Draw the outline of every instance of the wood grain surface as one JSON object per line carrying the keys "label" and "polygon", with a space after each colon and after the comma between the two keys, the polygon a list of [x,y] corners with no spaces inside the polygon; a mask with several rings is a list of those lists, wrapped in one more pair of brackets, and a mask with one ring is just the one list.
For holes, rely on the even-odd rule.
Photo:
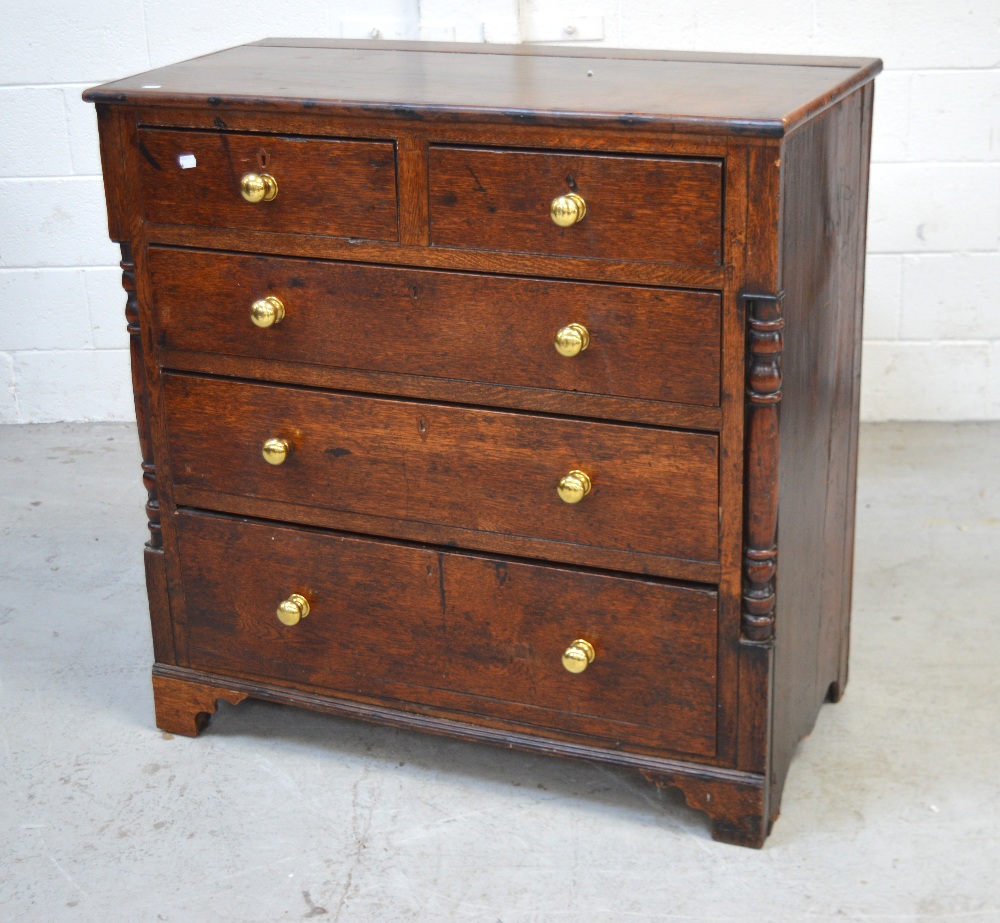
{"label": "wood grain surface", "polygon": [[97,102],[183,103],[215,108],[225,105],[260,111],[333,111],[356,115],[379,114],[383,119],[489,121],[502,124],[541,123],[591,127],[646,124],[674,130],[779,137],[843,97],[881,71],[881,61],[869,58],[815,58],[603,49],[567,49],[445,43],[280,39],[229,49],[94,88],[84,98]]}
{"label": "wood grain surface", "polygon": [[[168,373],[163,376],[168,449],[178,502],[184,505],[186,488],[367,514],[392,519],[444,524],[464,529],[704,561],[718,561],[718,439],[711,435],[326,392]],[[590,495],[576,505],[565,504],[556,493],[559,480],[572,469],[583,469],[594,482]],[[261,446],[271,436],[288,440],[292,447],[286,463],[273,467],[262,459]]]}
{"label": "wood grain surface", "polygon": [[[211,672],[281,680],[334,693],[372,696],[466,711],[488,721],[490,715],[612,742],[627,749],[630,743],[707,756],[715,750],[717,594],[656,581],[629,579],[198,514],[179,513],[177,523],[191,667]],[[589,640],[597,658],[582,674],[570,674],[561,665],[562,651],[577,638]],[[309,600],[310,614],[295,626],[284,626],[275,615],[278,604],[293,591]]]}
{"label": "wood grain surface", "polygon": [[[352,369],[715,407],[719,404],[721,355],[719,295],[710,293],[426,271],[337,262],[323,262],[152,248],[147,259],[155,297],[153,323],[159,348],[315,364]],[[570,322],[585,324],[591,336],[590,347],[574,358],[562,357],[553,347],[555,332]],[[287,310],[283,322],[258,330],[249,319],[250,303],[267,295],[278,296]]]}
{"label": "wood grain surface", "polygon": [[[435,146],[429,151],[430,239],[432,245],[466,248],[657,262],[674,262],[713,267],[722,264],[722,161],[523,151]],[[569,228],[559,228],[549,216],[552,199],[570,192],[578,193],[586,202],[586,217]]]}
{"label": "wood grain surface", "polygon": [[[140,129],[137,136],[141,185],[146,220],[167,224],[236,228],[391,241],[398,240],[395,149],[391,142],[361,142],[230,133],[146,129]],[[278,183],[278,196],[270,202],[249,203],[241,197],[240,182],[245,173],[270,173]],[[194,158],[194,167],[182,167],[180,159],[184,154]]]}
{"label": "wood grain surface", "polygon": [[[838,698],[844,692],[850,619],[860,363],[861,289],[863,284],[872,90],[869,86],[791,139],[782,182],[786,232],[781,241],[786,333],[782,362],[781,457],[779,478],[778,573],[774,693],[784,705],[776,714],[773,741],[777,797],[798,741],[812,730],[822,704],[830,697]],[[834,246],[839,257],[831,266],[829,252]]]}

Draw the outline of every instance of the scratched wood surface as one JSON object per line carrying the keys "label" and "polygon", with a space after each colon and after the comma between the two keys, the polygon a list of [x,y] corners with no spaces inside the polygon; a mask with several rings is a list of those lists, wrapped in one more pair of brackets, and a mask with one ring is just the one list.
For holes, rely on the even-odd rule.
{"label": "scratched wood surface", "polygon": [[[715,161],[566,154],[432,146],[429,153],[430,239],[433,245],[494,250],[715,266],[722,264],[722,162]],[[549,215],[552,199],[570,192],[578,193],[586,203],[586,217],[569,228],[556,227]]]}
{"label": "scratched wood surface", "polygon": [[[483,718],[495,716],[617,742],[651,745],[674,751],[711,755],[715,747],[716,594],[703,589],[686,589],[661,581],[621,580],[611,576],[183,512],[177,516],[180,562],[192,667],[218,673],[279,680],[338,693],[357,694],[459,709]],[[583,673],[572,675],[560,664],[563,650],[578,637],[593,643],[597,658]],[[298,625],[286,626],[275,617],[277,605],[293,591],[308,599],[311,611]],[[653,664],[661,681],[650,683],[638,663]]]}
{"label": "scratched wood surface", "polygon": [[719,134],[779,136],[851,92],[881,70],[881,62],[870,58],[763,57],[599,49],[574,50],[413,42],[392,43],[325,40],[279,39],[225,50],[95,88],[85,97],[93,101],[163,104],[182,102],[214,109],[230,105],[262,111],[331,110],[360,116],[374,112],[390,120],[436,119],[599,127],[652,124],[670,131],[682,129]]}
{"label": "scratched wood surface", "polygon": [[[220,132],[203,133],[184,131],[140,129],[138,136],[140,178],[146,220],[160,223],[263,230],[288,231],[299,234],[398,240],[395,151],[391,143],[292,138]],[[278,184],[278,194],[272,201],[246,202],[239,191],[244,174],[264,172],[273,176]]]}
{"label": "scratched wood surface", "polygon": [[[593,285],[472,273],[447,273],[339,262],[286,259],[155,248],[147,256],[155,297],[153,322],[159,347],[166,349],[292,362],[529,388],[718,407],[720,395],[721,309],[719,294],[633,286]],[[553,347],[555,332],[571,322],[584,324],[591,335],[589,348],[573,358],[561,356]],[[250,303],[267,295],[279,297],[286,311],[284,320],[268,329],[255,328],[249,318]],[[212,292],[192,311],[192,292]]]}
{"label": "scratched wood surface", "polygon": [[[439,523],[464,530],[545,539],[558,555],[558,543],[711,562],[718,560],[718,438],[711,435],[308,390],[167,373],[163,379],[169,455],[178,502],[184,503],[187,489],[286,502],[411,522]],[[578,504],[565,504],[556,493],[559,479],[575,468],[585,471],[592,480],[591,494]],[[261,458],[261,446],[270,437],[286,438],[292,447],[284,465],[270,465]]]}

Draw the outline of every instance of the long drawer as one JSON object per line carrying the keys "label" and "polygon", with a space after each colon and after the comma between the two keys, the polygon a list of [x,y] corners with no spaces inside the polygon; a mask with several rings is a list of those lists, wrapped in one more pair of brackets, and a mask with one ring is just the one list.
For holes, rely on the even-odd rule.
{"label": "long drawer", "polygon": [[[719,560],[718,438],[714,435],[549,417],[167,373],[162,378],[169,457],[178,504],[211,504],[211,494],[228,494],[365,515],[382,519],[440,524],[473,532],[498,533],[548,541],[558,557],[558,543],[708,562]],[[563,502],[557,488],[573,471],[581,471],[590,479],[590,492],[578,503]],[[284,463],[270,465],[261,454],[268,439],[284,441]]]}
{"label": "long drawer", "polygon": [[[161,348],[468,381],[718,407],[720,394],[720,295],[713,293],[450,273],[352,264],[154,248],[147,259],[155,297],[153,319],[156,341]],[[574,324],[583,325],[590,344],[574,356],[561,355],[553,346],[557,332]],[[272,307],[261,328],[251,321],[251,306],[270,297],[280,303],[281,318]]]}
{"label": "long drawer", "polygon": [[[215,673],[292,683],[330,693],[463,713],[474,722],[500,721],[604,740],[711,757],[716,747],[717,595],[712,591],[635,578],[624,578],[214,516],[181,512],[176,519],[186,638],[191,667]],[[591,645],[595,659],[579,674],[563,668],[562,652],[579,640]],[[292,593],[307,601],[309,612],[295,625],[279,621],[275,610]]]}

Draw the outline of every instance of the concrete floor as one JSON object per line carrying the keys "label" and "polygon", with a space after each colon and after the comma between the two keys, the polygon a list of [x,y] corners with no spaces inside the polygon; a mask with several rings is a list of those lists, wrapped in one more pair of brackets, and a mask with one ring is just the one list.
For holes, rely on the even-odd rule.
{"label": "concrete floor", "polygon": [[486,748],[254,702],[222,708],[198,740],[175,738],[155,730],[149,678],[151,656],[141,560],[145,518],[136,443],[131,426],[63,425],[0,428],[0,795],[0,921],[271,921],[315,918],[345,921],[712,921],[955,920],[1000,921],[1000,669],[1000,425],[872,425],[863,430],[851,681],[843,702],[823,708],[815,733],[801,745],[785,791],[783,812],[764,851],[715,844],[701,815],[625,772]]}

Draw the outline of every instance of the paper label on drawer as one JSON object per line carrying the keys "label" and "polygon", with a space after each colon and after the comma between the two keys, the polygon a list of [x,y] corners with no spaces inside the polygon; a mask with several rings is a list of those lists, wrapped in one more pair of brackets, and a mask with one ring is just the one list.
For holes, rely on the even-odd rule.
{"label": "paper label on drawer", "polygon": [[185,170],[196,168],[197,162],[195,155],[191,153],[183,153],[178,156],[178,162],[181,168]]}

